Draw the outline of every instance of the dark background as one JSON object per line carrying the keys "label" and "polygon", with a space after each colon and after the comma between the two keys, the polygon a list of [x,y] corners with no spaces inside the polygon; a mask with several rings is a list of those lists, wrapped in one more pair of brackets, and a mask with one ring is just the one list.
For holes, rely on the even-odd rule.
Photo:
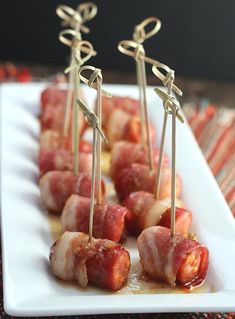
{"label": "dark background", "polygon": [[[130,58],[119,53],[116,48],[119,41],[125,39],[131,39],[134,26],[149,16],[158,16],[162,22],[162,27],[159,33],[145,43],[146,54],[166,64],[175,69],[177,75],[226,81],[235,81],[235,0],[229,0],[121,0],[93,0],[99,8],[97,16],[87,24],[91,29],[91,33],[82,37],[91,41],[98,52],[98,56],[90,61],[93,65],[108,70],[123,72],[134,72],[134,64]],[[53,0],[35,0],[5,1],[1,0],[1,8],[0,27],[1,37],[0,60],[4,61],[8,60],[25,63],[41,63],[51,65],[65,66],[69,53],[68,47],[61,44],[58,40],[58,34],[61,29],[60,20],[55,13],[56,6],[61,3],[69,5],[74,8],[83,1]]]}

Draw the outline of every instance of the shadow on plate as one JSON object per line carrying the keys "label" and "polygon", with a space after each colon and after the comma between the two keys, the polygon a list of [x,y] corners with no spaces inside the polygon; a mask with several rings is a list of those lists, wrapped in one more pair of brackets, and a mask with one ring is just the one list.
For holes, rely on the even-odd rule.
{"label": "shadow on plate", "polygon": [[[33,140],[38,142],[39,136],[39,128],[37,129],[32,125],[26,125],[23,123],[19,122],[15,122],[14,124],[14,128],[18,129],[22,132],[31,137]],[[34,118],[33,120],[35,120]]]}
{"label": "shadow on plate", "polygon": [[39,209],[44,213],[44,209],[42,205],[41,198],[40,200],[40,195],[35,193],[22,193],[18,195],[20,196],[20,198],[24,200],[29,204],[35,207],[35,206]]}
{"label": "shadow on plate", "polygon": [[39,172],[37,168],[27,167],[17,167],[12,169],[12,173],[21,177],[22,177],[28,181],[30,181],[34,184],[39,182]]}

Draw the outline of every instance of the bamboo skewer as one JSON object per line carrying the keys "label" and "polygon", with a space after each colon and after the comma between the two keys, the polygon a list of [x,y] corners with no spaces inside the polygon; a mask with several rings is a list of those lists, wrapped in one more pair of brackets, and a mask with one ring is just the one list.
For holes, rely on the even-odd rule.
{"label": "bamboo skewer", "polygon": [[[119,51],[130,56],[134,57],[136,64],[136,68],[137,82],[139,90],[140,111],[141,115],[141,143],[143,148],[145,148],[145,144],[147,139],[147,153],[149,162],[150,172],[153,170],[153,158],[152,143],[150,131],[150,123],[149,119],[147,103],[146,94],[146,88],[147,84],[146,77],[145,61],[143,57],[145,56],[145,52],[144,48],[142,44],[145,40],[151,37],[155,34],[160,30],[161,24],[160,20],[154,17],[151,17],[146,19],[136,26],[133,35],[133,39],[132,41],[135,45],[135,49],[133,55],[127,54],[125,50],[123,50],[122,43],[126,41],[121,41],[118,46]],[[150,23],[155,23],[154,27],[147,33],[146,33],[145,29]]]}
{"label": "bamboo skewer", "polygon": [[[75,100],[79,98],[80,78],[78,75],[79,70],[81,66],[82,65],[87,61],[89,60],[93,53],[93,48],[90,42],[86,41],[80,41],[77,45],[76,49],[74,49],[74,56],[73,60],[71,64],[67,69],[66,67],[65,73],[73,73],[74,75],[74,94],[73,113],[73,117],[72,142],[73,140],[72,147],[74,155],[73,167],[75,176],[76,175],[78,175],[79,169],[79,160],[78,155],[79,149],[78,151],[79,143],[79,109],[77,104]],[[81,56],[81,52],[86,50],[87,54],[87,55],[83,56],[83,59]]]}
{"label": "bamboo skewer", "polygon": [[[101,204],[101,161],[102,141],[101,137],[98,133],[97,140],[97,204]],[[101,92],[102,86],[102,77],[97,76],[97,94],[96,109],[97,115],[101,124],[102,124],[102,96]]]}
{"label": "bamboo skewer", "polygon": [[[79,123],[79,109],[77,104],[75,102],[73,106],[73,125],[72,134],[73,132],[72,139],[73,143],[74,159],[73,164],[74,174],[77,175],[78,175],[79,169],[79,160],[78,156],[79,150]],[[76,71],[75,76],[75,86],[74,90],[75,90],[74,94],[75,96],[74,103],[76,100],[75,99],[79,98],[80,79],[79,78]]]}
{"label": "bamboo skewer", "polygon": [[[97,116],[94,111],[89,110],[89,109],[81,99],[78,99],[77,102],[80,106],[86,116],[86,120],[88,124],[93,126],[93,141],[92,164],[92,186],[90,207],[89,228],[89,243],[92,239],[93,221],[95,199],[95,184],[96,186],[96,203],[101,204],[102,195],[101,184],[101,160],[102,138],[106,143],[108,142],[100,126],[102,123],[102,95],[109,97],[112,95],[102,89],[102,75],[101,70],[92,66],[82,66],[78,72],[81,81],[88,85],[89,87],[97,90],[96,109]],[[85,77],[83,74],[84,71],[88,71],[92,72],[89,78]]]}
{"label": "bamboo skewer", "polygon": [[[60,5],[56,11],[57,15],[61,17],[63,21],[62,23],[67,26],[68,25],[74,29],[73,40],[69,45],[71,47],[70,60],[70,65],[74,64],[75,53],[74,51],[73,44],[75,40],[75,36],[77,41],[81,41],[81,34],[80,29],[82,29],[86,32],[89,32],[89,30],[84,30],[82,24],[82,19],[80,13],[65,5]],[[71,108],[73,97],[78,98],[79,91],[77,88],[78,84],[79,86],[78,79],[74,77],[76,77],[74,69],[69,73],[68,90],[65,107],[63,135],[67,137],[69,133],[69,127],[71,115]],[[72,140],[74,141],[76,139],[74,135],[74,130],[78,130],[77,126],[74,122],[75,112],[78,116],[75,104],[73,102],[73,130],[72,128],[73,135]],[[64,35],[70,30],[64,30],[59,34],[59,38],[62,43],[66,44],[66,41],[63,41]],[[74,97],[74,93],[73,91],[76,86],[76,97]],[[73,142],[72,147],[72,152],[74,152],[75,148]],[[77,55],[80,55],[80,52],[77,52]],[[78,117],[75,118],[78,120]]]}
{"label": "bamboo skewer", "polygon": [[89,227],[89,241],[90,243],[92,239],[93,227],[93,218],[94,214],[95,196],[96,175],[97,165],[97,150],[99,149],[97,143],[97,133],[107,144],[107,140],[100,126],[100,121],[99,119],[93,111],[88,108],[84,102],[80,99],[78,99],[77,102],[81,108],[85,115],[85,116],[87,123],[93,127],[93,142],[92,163],[92,176],[91,197],[90,206]]}
{"label": "bamboo skewer", "polygon": [[[143,97],[143,90],[141,86],[141,74],[140,65],[140,61],[136,58],[136,75],[138,87],[139,93],[140,107],[140,111],[141,117],[140,115],[141,121],[141,143],[143,148],[145,145],[145,132],[144,128],[145,122],[145,117],[143,105],[144,104]],[[138,52],[136,52],[136,56],[137,56]]]}
{"label": "bamboo skewer", "polygon": [[[73,91],[75,80],[75,74],[76,66],[80,62],[80,66],[90,59],[91,57],[96,55],[96,50],[95,52],[91,43],[87,41],[82,41],[81,38],[80,33],[75,31],[76,30],[68,29],[63,31],[59,33],[59,38],[62,43],[70,47],[71,47],[72,56],[71,65],[70,63],[71,69],[71,73],[70,71],[69,77],[68,92],[66,101],[65,110],[64,124],[63,135],[68,137],[69,131],[71,114],[72,100],[74,106],[75,104],[76,97]],[[79,89],[76,89],[77,99],[79,93]],[[86,54],[81,60],[81,53]],[[72,36],[72,40],[68,38],[68,36]],[[74,152],[74,146],[71,151]]]}
{"label": "bamboo skewer", "polygon": [[[60,32],[59,36],[59,40],[64,44],[71,47],[72,59],[70,65],[73,67],[69,75],[68,93],[67,95],[65,109],[63,135],[68,137],[69,131],[71,115],[72,100],[75,104],[76,95],[75,97],[73,91],[75,80],[75,67],[81,57],[81,53],[86,54],[85,61],[82,59],[83,62],[80,62],[80,66],[93,56],[96,56],[96,51],[94,51],[93,47],[88,41],[82,42],[80,33],[75,31],[76,30],[68,29]],[[79,89],[76,89],[76,94],[79,95]],[[72,36],[72,40],[69,39],[68,36]],[[74,151],[74,146],[71,150]],[[74,101],[73,100],[74,97]]]}
{"label": "bamboo skewer", "polygon": [[[79,75],[81,81],[88,85],[88,86],[97,90],[96,107],[96,112],[99,122],[102,126],[102,95],[104,95],[111,98],[111,94],[107,93],[106,91],[102,90],[102,75],[101,70],[92,66],[84,66],[80,68]],[[97,188],[97,196],[96,200],[97,204],[101,204],[102,193],[101,190],[101,159],[102,141],[101,136],[102,135],[98,134],[97,139],[96,151],[97,161],[96,170],[97,184],[96,182]],[[86,77],[82,75],[84,71],[90,71],[92,72],[89,78],[86,78]]]}
{"label": "bamboo skewer", "polygon": [[173,107],[172,110],[172,159],[171,178],[171,226],[170,224],[171,237],[173,238],[175,234],[175,214],[176,188],[176,112],[177,112],[175,107]]}
{"label": "bamboo skewer", "polygon": [[90,207],[89,226],[89,241],[90,243],[92,239],[93,229],[94,211],[95,199],[95,184],[96,182],[95,177],[95,173],[97,162],[97,156],[96,158],[97,150],[96,152],[97,144],[97,134],[96,125],[93,124],[93,145],[92,164],[92,179],[91,194]]}
{"label": "bamboo skewer", "polygon": [[[78,6],[77,10],[72,9],[71,7],[65,5],[61,5],[57,7],[56,13],[62,20],[62,25],[67,27],[68,26],[74,29],[69,29],[62,31],[59,35],[59,40],[63,43],[71,48],[70,61],[70,65],[74,65],[74,56],[75,58],[74,48],[76,48],[78,43],[82,40],[81,32],[88,33],[90,32],[89,28],[83,25],[86,22],[92,19],[97,13],[97,6],[91,2],[86,2],[88,3],[83,3]],[[69,75],[68,92],[66,100],[64,122],[63,135],[68,137],[70,124],[71,115],[71,111],[72,101],[74,106],[76,97],[78,98],[79,90],[75,88],[76,92],[75,95],[73,91],[75,87],[74,83],[79,84],[78,80],[75,79],[76,75],[74,70],[72,70]],[[64,35],[72,35],[72,40],[67,39]],[[74,146],[72,143],[72,152],[74,152]],[[85,47],[85,52],[83,53],[88,53]],[[73,116],[76,111],[74,109]],[[75,53],[78,55],[78,52]],[[71,131],[74,132],[74,129]],[[73,125],[74,127],[74,120]]]}
{"label": "bamboo skewer", "polygon": [[[77,44],[81,41],[81,37],[80,32],[68,29],[63,31],[59,34],[59,38],[61,42],[71,47],[70,66],[75,66],[76,64],[75,55],[77,59],[77,61],[79,61],[80,57],[80,51],[76,45],[75,47],[75,38],[76,40],[76,44]],[[64,136],[68,136],[69,132],[69,128],[71,115],[71,110],[74,94],[73,89],[79,84],[75,78],[75,70],[73,67],[69,75],[68,88],[68,90],[65,107],[64,126],[63,130],[63,134]],[[71,35],[73,36],[73,40],[69,40],[64,36],[66,35]],[[75,93],[79,94],[79,90],[77,88]]]}
{"label": "bamboo skewer", "polygon": [[154,167],[153,166],[153,155],[152,138],[150,132],[150,123],[148,111],[146,93],[146,86],[147,88],[146,74],[145,63],[142,59],[140,62],[142,79],[143,87],[143,95],[144,113],[145,126],[146,130],[147,146],[148,159],[149,159],[150,172],[152,172]]}
{"label": "bamboo skewer", "polygon": [[[164,151],[165,141],[165,137],[167,124],[168,116],[169,111],[164,107],[164,115],[162,131],[161,137],[160,148],[159,158],[157,168],[157,172],[155,190],[155,195],[156,201],[159,197],[160,187],[161,176],[162,168],[162,163]],[[172,94],[172,86],[174,78],[174,74],[173,73],[172,78],[169,79],[167,92],[169,96]]]}
{"label": "bamboo skewer", "polygon": [[75,51],[74,53],[74,58],[73,58],[76,64],[76,68],[71,69],[70,74],[74,73],[73,74],[72,76],[74,79],[74,83],[73,81],[72,86],[69,91],[72,93],[72,141],[73,141],[71,150],[74,155],[74,171],[75,175],[77,175],[79,170],[79,166],[78,168],[79,162],[78,156],[79,146],[79,140],[80,140],[79,136],[80,116],[78,107],[75,100],[79,98],[80,90],[80,79],[78,76],[78,72],[76,72],[76,70],[78,71],[82,63],[81,56],[80,48],[78,47],[77,52],[77,56]]}
{"label": "bamboo skewer", "polygon": [[175,234],[175,213],[176,191],[176,117],[183,123],[184,122],[183,115],[181,114],[179,102],[176,99],[172,94],[173,83],[174,79],[174,71],[170,70],[165,78],[166,80],[162,83],[168,86],[167,93],[158,88],[155,89],[155,91],[159,97],[163,100],[164,112],[164,116],[162,132],[160,148],[160,153],[157,171],[156,183],[155,194],[155,198],[158,199],[159,194],[161,177],[162,167],[162,160],[164,151],[165,137],[167,122],[168,113],[172,115],[172,148],[171,152],[172,157],[171,170],[171,223],[170,228],[171,234],[171,238],[173,238]]}

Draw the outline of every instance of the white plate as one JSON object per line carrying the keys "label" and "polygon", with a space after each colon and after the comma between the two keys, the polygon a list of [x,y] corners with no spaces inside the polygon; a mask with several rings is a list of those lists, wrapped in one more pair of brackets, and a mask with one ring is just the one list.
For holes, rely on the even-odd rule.
{"label": "white plate", "polygon": [[[38,151],[39,124],[35,115],[38,113],[40,92],[46,86],[43,84],[14,84],[1,86],[2,126],[2,158],[1,169],[2,233],[3,263],[4,297],[4,308],[8,314],[20,316],[63,315],[88,314],[158,312],[221,311],[235,311],[235,223],[227,205],[209,169],[187,124],[183,125],[178,124],[177,131],[178,146],[177,157],[177,171],[182,176],[183,184],[183,199],[186,205],[192,210],[194,218],[193,229],[198,235],[200,240],[210,249],[210,263],[207,282],[214,292],[207,293],[203,292],[183,294],[119,294],[97,289],[91,287],[86,290],[79,289],[72,285],[61,285],[51,274],[48,262],[48,254],[52,239],[47,215],[41,206],[37,182],[38,176],[37,156]],[[148,99],[151,110],[151,117],[157,128],[159,138],[162,119],[162,104],[150,87],[148,93]],[[106,89],[113,93],[137,97],[137,88],[132,86],[107,86]],[[86,95],[90,102],[96,96],[94,90],[86,89]],[[170,155],[170,134],[167,135],[166,151]],[[137,259],[137,251],[132,249],[132,257]],[[130,241],[127,245],[131,246]]]}

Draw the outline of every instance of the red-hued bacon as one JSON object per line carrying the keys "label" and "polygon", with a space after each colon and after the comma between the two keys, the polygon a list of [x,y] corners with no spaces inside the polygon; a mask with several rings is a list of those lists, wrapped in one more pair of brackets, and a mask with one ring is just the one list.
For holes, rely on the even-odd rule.
{"label": "red-hued bacon", "polygon": [[[158,225],[164,226],[170,229],[170,216],[171,198],[165,198],[160,200],[156,200],[153,194],[142,191],[132,193],[126,197],[122,204],[130,210],[133,214],[132,231],[138,234],[138,233],[146,228]],[[186,209],[182,208],[184,204],[180,201],[176,199],[176,211],[175,228],[177,233],[188,234],[192,221],[192,216],[191,212]]]}
{"label": "red-hued bacon", "polygon": [[[61,213],[65,204],[66,200],[73,194],[80,195],[86,197],[90,197],[91,189],[91,178],[89,174],[83,173],[78,174],[78,176],[74,175],[73,172],[65,171],[52,171],[45,174],[40,180],[40,184],[41,198],[44,205],[49,211],[57,213]],[[105,186],[102,180],[102,194],[104,197],[105,190]]]}
{"label": "red-hued bacon", "polygon": [[[43,111],[40,116],[41,128],[42,131],[50,129],[50,130],[54,130],[60,132],[64,131],[63,130],[64,122],[64,108],[65,108],[64,104],[60,104],[56,105],[48,104],[43,110]],[[82,135],[87,126],[87,125],[84,119],[84,115],[83,115],[82,111],[79,111],[79,135]]]}
{"label": "red-hued bacon", "polygon": [[[41,93],[41,113],[48,105],[52,105],[56,106],[60,104],[65,104],[67,96],[67,91],[68,90],[64,89],[58,87],[60,86],[52,85],[48,87]],[[81,89],[79,95],[84,99],[83,91]]]}
{"label": "red-hued bacon", "polygon": [[54,130],[61,132],[62,132],[63,128],[64,118],[64,105],[62,104],[55,105],[49,104],[43,109],[43,111],[40,116],[41,128],[42,131],[45,130],[49,129]]}
{"label": "red-hued bacon", "polygon": [[80,138],[79,145],[79,151],[85,153],[92,153],[92,144],[85,140],[81,140]]}
{"label": "red-hued bacon", "polygon": [[128,97],[112,96],[112,98],[102,97],[103,117],[103,127],[105,127],[108,120],[111,114],[114,110],[119,109],[124,111],[132,115],[138,115],[139,113],[140,106],[139,105],[139,101],[135,99]]}
{"label": "red-hued bacon", "polygon": [[[64,149],[71,150],[72,146],[72,142],[70,137],[65,137],[61,135],[58,131],[50,130],[45,130],[41,133],[40,138],[40,151],[43,150],[53,150]],[[91,153],[92,151],[92,147],[91,143],[81,139],[79,139],[79,150],[80,152]]]}
{"label": "red-hued bacon", "polygon": [[[131,223],[132,215],[130,211],[127,208],[115,203],[107,202],[106,204],[105,202],[99,205],[96,204],[94,208],[93,229],[93,237],[98,238],[108,239],[117,242],[121,241],[124,237],[127,229],[127,222]],[[76,195],[71,195],[67,201],[64,207],[61,218],[62,228],[63,232],[66,231],[78,231],[88,233],[89,231],[90,200],[91,199]]]}
{"label": "red-hued bacon", "polygon": [[82,288],[86,288],[89,283],[95,284],[101,287],[114,290],[118,290],[124,286],[126,282],[130,268],[130,258],[129,254],[121,245],[106,239],[98,239],[92,238],[91,244],[89,241],[89,236],[80,232],[65,232],[60,239],[55,242],[51,248],[50,255],[50,262],[52,270],[55,276],[63,280],[70,281],[77,281]]}
{"label": "red-hued bacon", "polygon": [[[149,164],[148,157],[146,149],[143,148],[141,144],[132,143],[127,141],[120,141],[116,143],[115,143],[112,150],[111,155],[111,168],[110,173],[111,177],[115,179],[116,173],[117,173],[122,169],[128,167],[133,163],[145,164],[147,165]],[[155,148],[153,148],[153,156],[155,167],[157,167],[157,165],[159,158],[159,149]],[[169,162],[167,155],[163,155],[163,166],[166,166]]]}
{"label": "red-hued bacon", "polygon": [[67,94],[67,90],[63,89],[59,89],[58,87],[54,86],[48,86],[41,94],[41,109],[42,113],[43,111],[49,104],[51,105],[58,106],[56,105],[61,104],[65,103]]}
{"label": "red-hued bacon", "polygon": [[[135,163],[128,167],[123,169],[116,174],[114,182],[115,187],[118,197],[121,201],[125,198],[131,193],[141,190],[152,193],[154,193],[155,186],[156,180],[156,170],[151,173],[149,171],[149,167],[146,165]],[[171,171],[167,167],[162,169],[159,199],[162,199],[166,197],[170,197],[171,191]],[[180,177],[176,174],[176,197],[179,198],[181,194],[181,181]]]}
{"label": "red-hued bacon", "polygon": [[[115,142],[123,140],[128,141],[135,143],[141,143],[141,122],[140,117],[135,115],[131,115],[128,113],[120,109],[115,109],[111,114],[105,126],[105,130],[106,136],[109,142],[108,147],[112,148]],[[151,124],[150,128],[150,132],[153,143],[155,140],[155,129]]]}
{"label": "red-hued bacon", "polygon": [[[66,101],[67,94],[67,90],[60,89],[54,86],[51,86],[44,90],[41,95],[41,112],[40,116],[41,126],[42,131],[49,129],[58,131],[62,132],[64,124],[64,113]],[[81,136],[86,127],[86,123],[84,119],[83,111],[79,111],[79,133]]]}
{"label": "red-hued bacon", "polygon": [[[177,206],[175,212],[175,230],[177,233],[186,234],[184,235],[188,234],[192,224],[192,213],[188,210],[182,207],[181,206],[180,208],[178,203],[176,203]],[[161,218],[158,224],[160,226],[170,228],[171,220],[171,208],[168,208],[164,213]]]}
{"label": "red-hued bacon", "polygon": [[137,245],[141,259],[141,263],[146,273],[152,278],[156,280],[164,280],[172,286],[178,285],[190,288],[196,287],[204,282],[208,267],[208,260],[209,254],[208,249],[197,241],[181,234],[176,234],[171,240],[170,229],[160,226],[154,226],[143,231],[137,240]]}
{"label": "red-hued bacon", "polygon": [[[57,150],[44,150],[40,151],[39,158],[39,162],[40,176],[42,176],[46,173],[50,171],[58,170],[61,171],[67,171],[65,170],[72,171],[73,169],[73,163],[74,157],[70,151],[65,149],[59,149]],[[92,169],[92,155],[93,154],[89,153],[80,152],[78,157],[79,163],[79,172],[84,173],[90,173]]]}
{"label": "red-hued bacon", "polygon": [[60,148],[68,148],[67,141],[64,140],[59,132],[54,130],[44,130],[40,135],[40,151],[45,150],[56,150]]}

